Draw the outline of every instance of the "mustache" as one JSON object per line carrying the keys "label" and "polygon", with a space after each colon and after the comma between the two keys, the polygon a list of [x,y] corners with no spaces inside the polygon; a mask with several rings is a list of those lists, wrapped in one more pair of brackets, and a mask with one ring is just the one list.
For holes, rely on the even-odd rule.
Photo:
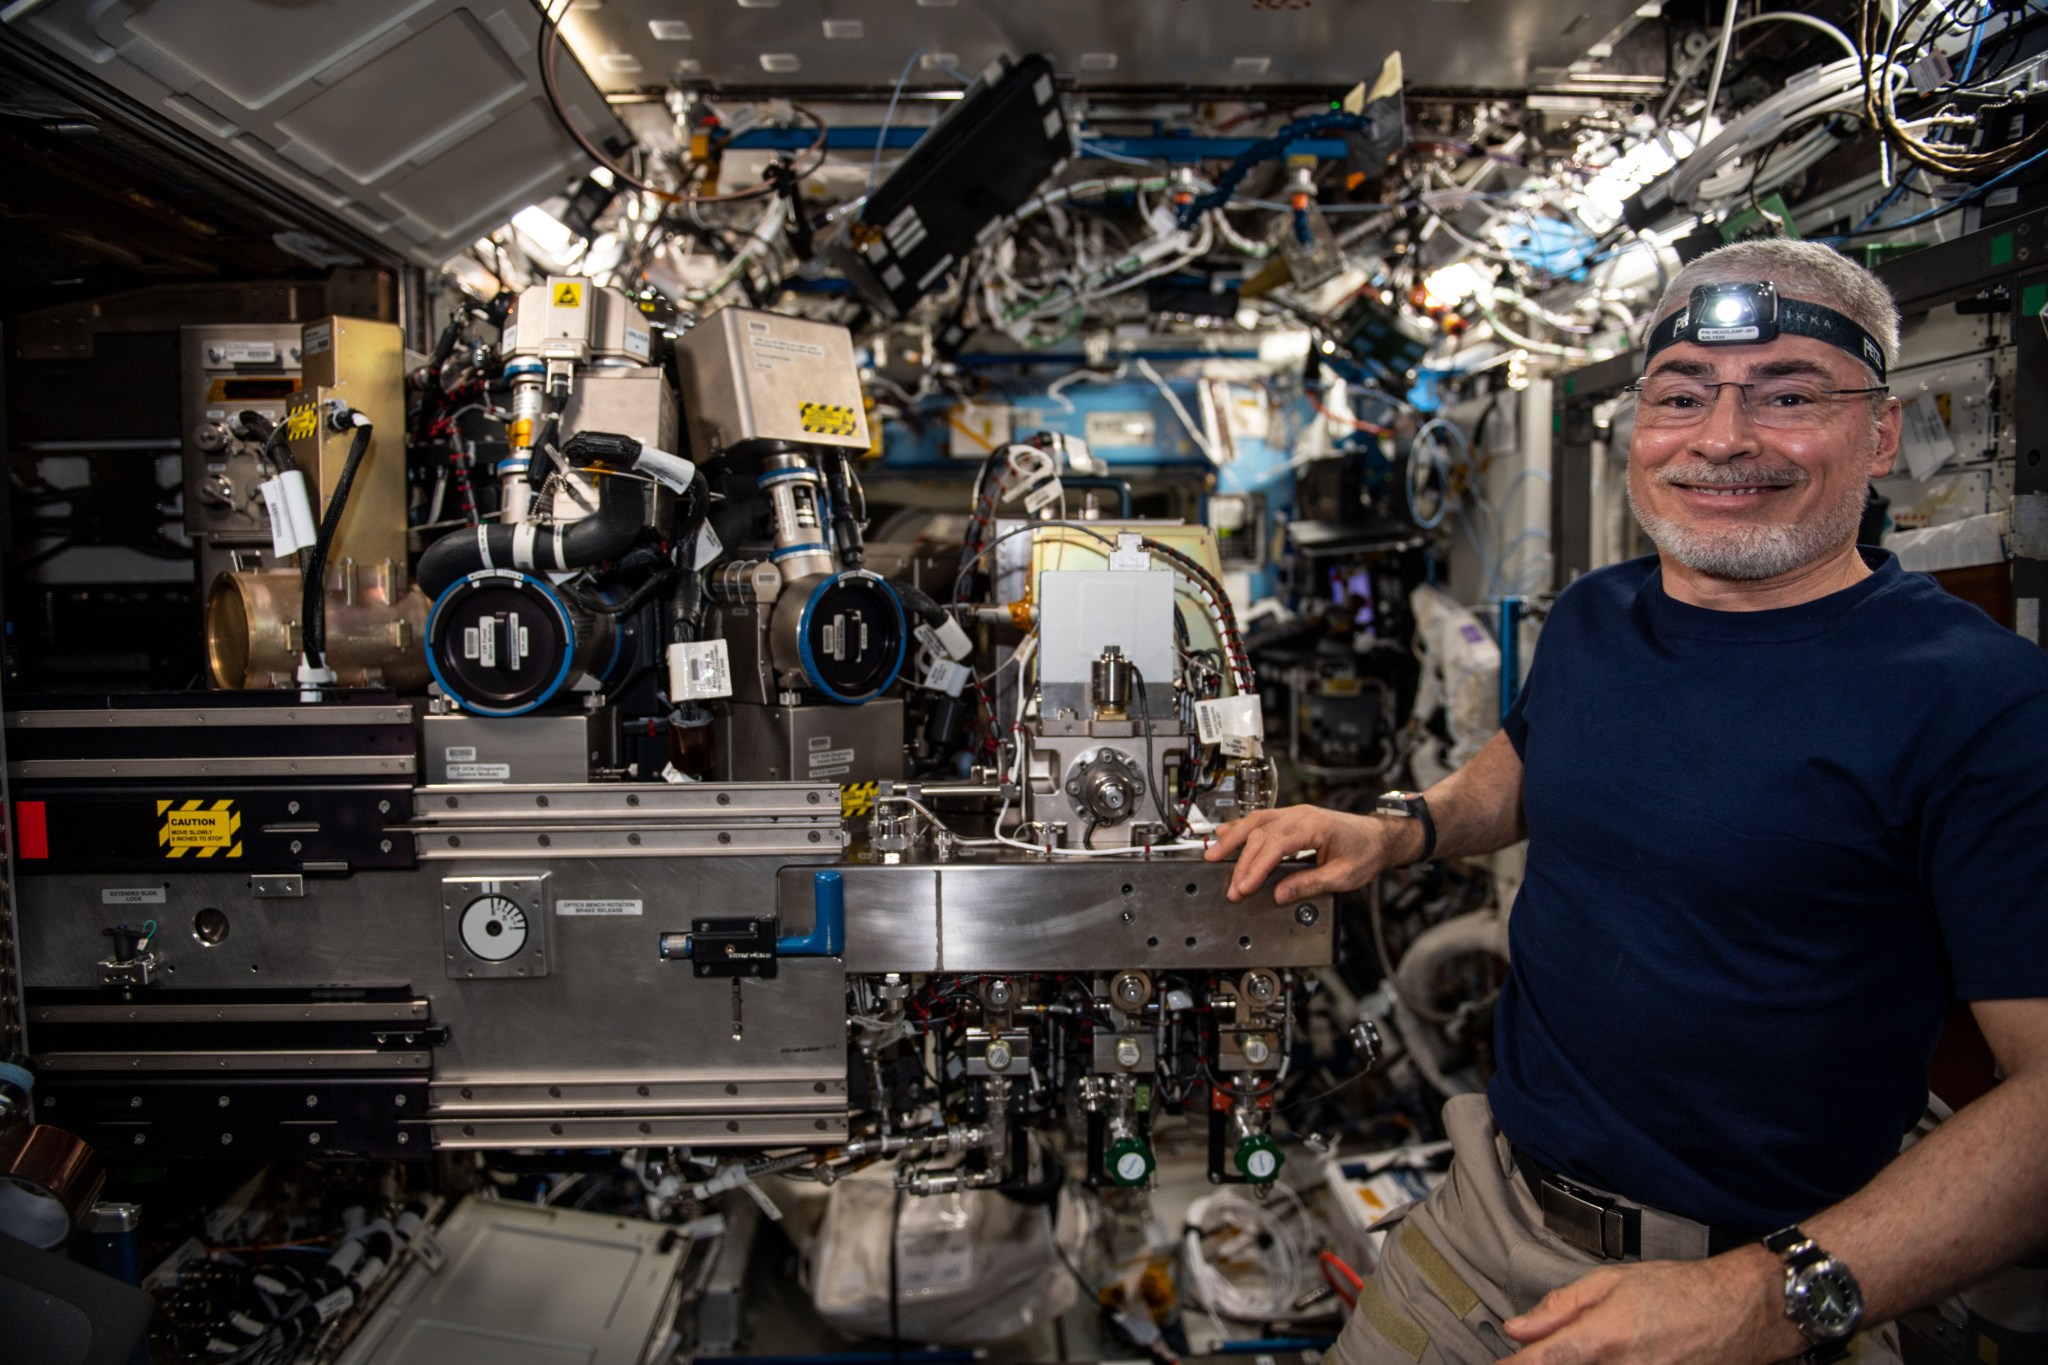
{"label": "mustache", "polygon": [[1654,473],[1653,482],[1665,485],[1682,484],[1696,486],[1756,486],[1787,487],[1809,482],[1809,475],[1796,465],[1777,467],[1746,467],[1702,463],[1690,466],[1668,466]]}

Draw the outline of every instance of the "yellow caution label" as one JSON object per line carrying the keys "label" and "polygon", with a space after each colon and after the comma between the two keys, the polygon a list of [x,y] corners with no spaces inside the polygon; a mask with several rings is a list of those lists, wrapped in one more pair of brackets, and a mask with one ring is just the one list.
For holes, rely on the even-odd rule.
{"label": "yellow caution label", "polygon": [[868,814],[873,811],[878,793],[878,782],[869,782],[846,785],[840,787],[842,819]]}
{"label": "yellow caution label", "polygon": [[561,308],[580,308],[582,304],[582,285],[576,282],[562,281],[554,286],[552,297],[553,306]]}
{"label": "yellow caution label", "polygon": [[803,430],[808,433],[838,436],[852,436],[856,430],[856,409],[847,406],[807,402],[800,405],[800,421]]}
{"label": "yellow caution label", "polygon": [[318,426],[318,405],[310,403],[291,410],[286,419],[286,440],[303,440],[315,436]]}
{"label": "yellow caution label", "polygon": [[181,802],[159,799],[156,804],[160,823],[159,844],[167,858],[214,857],[240,858],[244,849],[240,837],[241,817],[231,798],[209,801],[194,799]]}

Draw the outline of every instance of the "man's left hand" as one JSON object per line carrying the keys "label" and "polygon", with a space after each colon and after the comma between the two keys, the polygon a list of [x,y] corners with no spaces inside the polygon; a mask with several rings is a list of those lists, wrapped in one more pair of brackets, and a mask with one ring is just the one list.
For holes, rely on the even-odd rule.
{"label": "man's left hand", "polygon": [[1591,1362],[1629,1362],[1636,1365],[1759,1365],[1798,1356],[1807,1345],[1783,1313],[1782,1274],[1775,1259],[1758,1246],[1697,1262],[1658,1261],[1601,1268],[1547,1295],[1532,1311],[1505,1322],[1506,1333],[1525,1347],[1511,1359],[1524,1365],[1579,1365]]}

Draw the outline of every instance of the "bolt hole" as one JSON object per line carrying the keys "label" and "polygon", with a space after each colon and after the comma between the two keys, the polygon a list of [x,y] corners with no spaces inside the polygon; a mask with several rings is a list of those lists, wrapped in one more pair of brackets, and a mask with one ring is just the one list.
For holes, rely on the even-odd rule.
{"label": "bolt hole", "polygon": [[2038,467],[2041,462],[2041,451],[2037,448],[2028,450],[2027,461],[2030,467]]}
{"label": "bolt hole", "polygon": [[1197,939],[1193,936],[1189,936],[1184,941],[1186,948],[1193,948],[1197,946]]}
{"label": "bolt hole", "polygon": [[644,1098],[649,1096],[651,1093],[649,1086],[643,1084],[636,1086],[636,1091],[637,1095]]}
{"label": "bolt hole", "polygon": [[1194,883],[1188,883],[1185,888],[1185,893],[1191,896],[1198,894],[1198,886]]}
{"label": "bolt hole", "polygon": [[1124,883],[1121,888],[1121,894],[1125,896],[1129,896],[1133,894],[1133,885],[1129,883]]}
{"label": "bolt hole", "polygon": [[1242,949],[1250,949],[1252,941],[1249,936],[1240,936],[1238,940],[1238,946]]}
{"label": "bolt hole", "polygon": [[1146,941],[1147,947],[1156,949],[1159,945],[1159,941],[1157,937],[1148,937]]}

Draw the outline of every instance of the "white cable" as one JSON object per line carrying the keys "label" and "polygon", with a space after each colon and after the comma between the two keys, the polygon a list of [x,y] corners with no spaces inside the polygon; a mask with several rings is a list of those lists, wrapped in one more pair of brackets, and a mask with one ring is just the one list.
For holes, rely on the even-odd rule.
{"label": "white cable", "polygon": [[[1291,1315],[1305,1256],[1294,1227],[1268,1210],[1226,1189],[1196,1200],[1188,1209],[1183,1245],[1190,1280],[1202,1305],[1235,1319],[1254,1322]],[[1206,1258],[1202,1245],[1202,1228],[1218,1223],[1251,1236],[1252,1244],[1263,1260],[1264,1285],[1255,1291],[1232,1280]],[[1306,1212],[1298,1196],[1282,1182],[1275,1182],[1273,1188],[1287,1195],[1301,1224],[1306,1225]]]}
{"label": "white cable", "polygon": [[1718,51],[1710,80],[1700,125],[1702,138],[1712,118],[1732,42],[1739,0],[1727,0],[1724,22],[1720,38]]}
{"label": "white cable", "polygon": [[788,199],[778,194],[761,216],[747,242],[712,285],[702,291],[691,291],[687,296],[691,302],[704,302],[714,298],[734,282],[757,255],[769,245],[781,231],[788,212]]}
{"label": "white cable", "polygon": [[1205,435],[1194,422],[1176,394],[1143,356],[1133,356],[1132,365],[1158,389],[1195,445],[1213,466],[1221,465],[1221,461]]}

